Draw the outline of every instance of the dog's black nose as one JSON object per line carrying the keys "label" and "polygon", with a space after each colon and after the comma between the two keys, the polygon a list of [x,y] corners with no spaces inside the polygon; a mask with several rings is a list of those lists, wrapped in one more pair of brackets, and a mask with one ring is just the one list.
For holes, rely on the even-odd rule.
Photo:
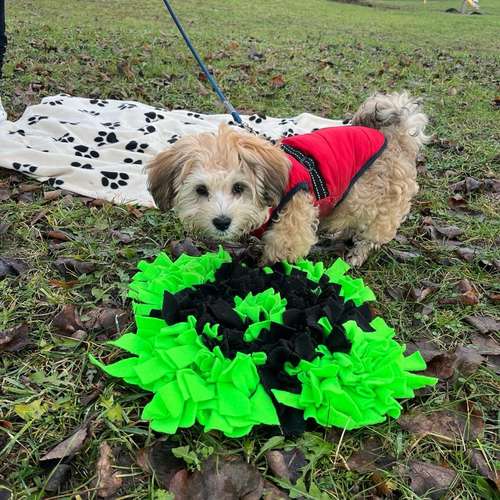
{"label": "dog's black nose", "polygon": [[217,230],[223,231],[227,230],[231,223],[231,218],[228,217],[224,215],[223,215],[215,217],[212,221]]}

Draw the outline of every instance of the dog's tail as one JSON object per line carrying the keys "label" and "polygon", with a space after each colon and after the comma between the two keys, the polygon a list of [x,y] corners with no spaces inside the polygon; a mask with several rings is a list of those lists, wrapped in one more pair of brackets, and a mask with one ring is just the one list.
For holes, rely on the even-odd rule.
{"label": "dog's tail", "polygon": [[421,100],[411,97],[405,92],[401,93],[385,94],[376,94],[367,99],[361,106],[355,114],[352,120],[352,125],[361,125],[381,130],[388,139],[394,138],[407,142],[418,151],[422,145],[429,141],[429,137],[425,135],[425,128],[428,122],[428,117],[421,111]]}

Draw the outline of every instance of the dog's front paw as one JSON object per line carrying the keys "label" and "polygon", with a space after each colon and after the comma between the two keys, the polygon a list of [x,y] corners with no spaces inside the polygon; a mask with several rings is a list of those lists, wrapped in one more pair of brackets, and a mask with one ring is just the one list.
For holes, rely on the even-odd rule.
{"label": "dog's front paw", "polygon": [[349,252],[345,260],[353,267],[360,267],[366,260],[373,249],[377,248],[377,245],[370,241],[364,240],[360,241],[356,241],[354,246]]}
{"label": "dog's front paw", "polygon": [[291,248],[277,247],[267,244],[264,249],[259,265],[265,266],[274,264],[278,262],[285,261],[290,263],[294,263],[298,260],[305,257],[306,255],[292,250]]}

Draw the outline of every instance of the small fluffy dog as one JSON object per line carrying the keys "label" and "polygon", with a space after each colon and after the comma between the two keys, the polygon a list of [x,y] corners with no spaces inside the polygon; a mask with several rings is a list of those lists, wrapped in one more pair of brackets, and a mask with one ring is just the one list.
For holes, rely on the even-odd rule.
{"label": "small fluffy dog", "polygon": [[427,139],[423,132],[428,118],[420,111],[420,103],[406,93],[388,95],[377,94],[368,99],[355,114],[350,126],[322,129],[311,133],[284,139],[276,145],[248,132],[222,125],[216,133],[202,133],[186,136],[156,157],[148,167],[148,187],[158,207],[162,210],[174,209],[188,230],[216,239],[233,240],[253,234],[259,236],[263,243],[263,265],[285,260],[293,262],[306,256],[317,240],[317,233],[322,230],[338,240],[352,238],[354,245],[346,258],[352,265],[359,266],[365,261],[370,252],[393,239],[400,225],[409,212],[411,199],[418,191],[416,167],[417,153]]}

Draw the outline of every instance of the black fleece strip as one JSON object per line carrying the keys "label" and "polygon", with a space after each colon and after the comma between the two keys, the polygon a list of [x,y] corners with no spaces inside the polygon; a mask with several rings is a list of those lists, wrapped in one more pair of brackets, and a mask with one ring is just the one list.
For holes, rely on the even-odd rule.
{"label": "black fleece strip", "polygon": [[315,195],[318,200],[328,197],[329,193],[326,183],[313,157],[307,156],[300,150],[288,144],[282,144],[281,147],[283,151],[293,157],[307,169],[310,175]]}
{"label": "black fleece strip", "polygon": [[305,181],[296,185],[289,191],[285,195],[280,201],[278,205],[272,212],[268,222],[268,228],[275,222],[276,222],[280,213],[291,200],[295,194],[301,191],[309,192],[309,186]]}
{"label": "black fleece strip", "polygon": [[[319,355],[316,350],[319,345],[325,345],[330,352],[349,352],[351,347],[342,325],[352,319],[365,331],[372,331],[369,324],[373,316],[367,304],[358,307],[351,301],[345,301],[340,295],[340,286],[331,283],[325,275],[317,283],[308,279],[306,273],[295,269],[288,276],[280,264],[273,266],[273,273],[268,274],[261,269],[247,267],[238,262],[222,264],[215,274],[215,281],[182,290],[174,295],[165,291],[162,311],[152,311],[152,316],[164,318],[168,324],[185,321],[190,314],[197,318],[196,330],[207,347],[212,349],[218,346],[226,358],[233,359],[239,353],[265,352],[267,357],[266,363],[258,367],[261,382],[274,401],[283,431],[288,435],[302,433],[306,425],[301,411],[281,405],[273,398],[271,389],[278,389],[300,394],[301,384],[297,377],[288,375],[284,368],[287,362],[295,366],[302,360],[310,361]],[[257,339],[251,342],[244,341],[243,335],[251,321],[241,319],[234,309],[234,296],[245,298],[249,292],[256,294],[271,288],[287,301],[282,323],[271,323],[270,327],[261,331]],[[218,324],[218,339],[202,333],[206,323],[211,325]],[[327,317],[332,327],[331,333],[326,336],[317,321],[323,317]]]}
{"label": "black fleece strip", "polygon": [[355,183],[365,171],[372,166],[375,161],[379,158],[387,146],[387,139],[384,139],[384,142],[380,149],[371,157],[369,159],[361,168],[352,179],[349,184],[349,185],[339,201],[335,204],[337,206],[344,200]]}

